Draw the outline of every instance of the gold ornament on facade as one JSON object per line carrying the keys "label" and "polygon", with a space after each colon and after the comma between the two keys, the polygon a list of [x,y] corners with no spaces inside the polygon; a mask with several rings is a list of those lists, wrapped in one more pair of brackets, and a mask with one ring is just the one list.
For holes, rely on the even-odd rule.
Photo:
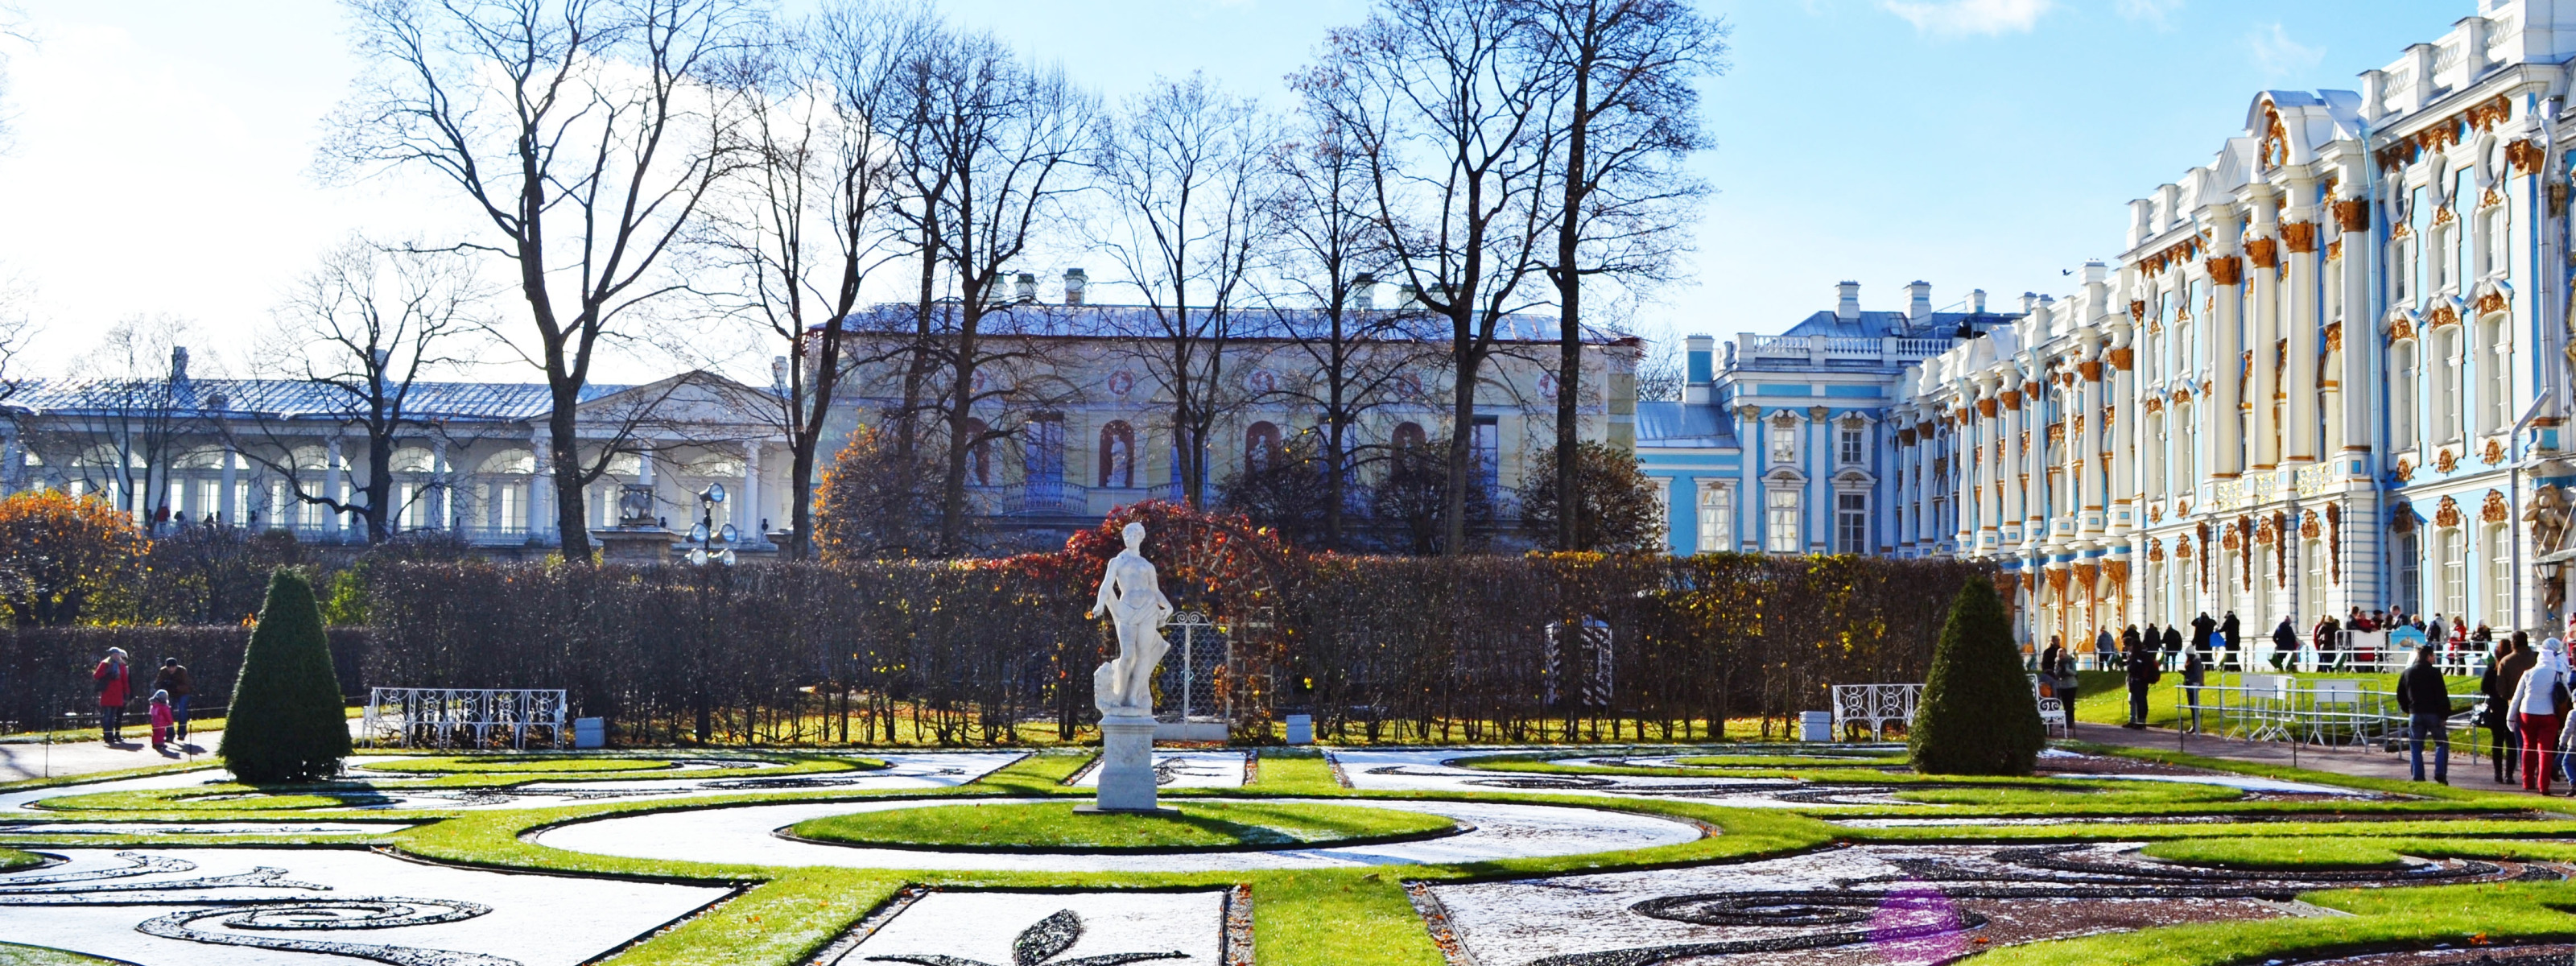
{"label": "gold ornament on facade", "polygon": [[2145,318],[2146,301],[2142,300],[2130,300],[2129,305],[2129,310],[2134,323],[2143,322]]}
{"label": "gold ornament on facade", "polygon": [[2134,366],[2134,349],[2125,346],[2108,350],[2106,354],[2107,360],[2112,367],[2120,371],[2132,371]]}
{"label": "gold ornament on facade", "polygon": [[2438,505],[2433,521],[2437,527],[2452,528],[2460,526],[2463,522],[2463,516],[2454,497],[2444,496]]}
{"label": "gold ornament on facade", "polygon": [[2240,550],[2243,546],[2243,541],[2238,529],[2234,525],[2229,525],[2224,529],[2221,544],[2223,549],[2230,550]]}
{"label": "gold ornament on facade", "polygon": [[2443,206],[2436,209],[2434,220],[2434,226],[2450,225],[2458,219],[2452,207]]}
{"label": "gold ornament on facade", "polygon": [[2415,467],[2411,458],[2400,457],[2393,471],[2394,478],[2400,483],[2411,481]]}
{"label": "gold ornament on facade", "polygon": [[2317,539],[2322,533],[2322,524],[2319,514],[2313,510],[2308,510],[2302,516],[2299,531],[2300,537],[2304,539]]}
{"label": "gold ornament on facade", "polygon": [[2160,523],[2163,516],[2163,511],[2161,505],[2153,505],[2149,507],[2148,516],[2151,524]]}
{"label": "gold ornament on facade", "polygon": [[2413,233],[2411,223],[2400,222],[2391,231],[2390,236],[2392,240],[2410,238]]}
{"label": "gold ornament on facade", "polygon": [[[2464,112],[2467,124],[2481,131],[2492,131],[2494,127],[2510,118],[2512,105],[2511,99],[2505,95],[2499,95],[2486,101],[2471,106]],[[2451,143],[2458,143],[2458,131],[2453,131],[2450,136]]]}
{"label": "gold ornament on facade", "polygon": [[2501,463],[2505,457],[2504,447],[2501,439],[2489,439],[2485,443],[2481,453],[2481,461],[2488,465],[2495,465]]}
{"label": "gold ornament on facade", "polygon": [[2332,583],[2340,584],[2339,533],[2340,512],[2338,504],[2328,503],[2325,512],[2327,527],[2327,553],[2329,564],[2329,578]]}
{"label": "gold ornament on facade", "polygon": [[2417,517],[2408,501],[2401,501],[2393,507],[2389,527],[2391,534],[2402,535],[2414,532],[2417,522]]}
{"label": "gold ornament on facade", "polygon": [[2482,210],[2500,205],[2505,201],[2502,194],[2495,189],[2491,187],[2485,190],[2480,200],[2479,206]]}
{"label": "gold ornament on facade", "polygon": [[2452,450],[2446,447],[2437,451],[2433,464],[2435,471],[2443,473],[2449,473],[2456,469],[2459,459],[2458,455]]}
{"label": "gold ornament on facade", "polygon": [[1998,407],[1997,399],[1991,397],[1977,399],[1976,406],[1978,414],[1985,418],[1992,418],[1997,415]]}
{"label": "gold ornament on facade", "polygon": [[2164,409],[2164,401],[2161,396],[2150,394],[2144,398],[2142,405],[2148,414],[2158,414]]}
{"label": "gold ornament on facade", "polygon": [[2477,299],[2473,310],[2479,314],[2491,314],[2505,311],[2507,306],[2506,299],[2501,291],[2489,291]]}
{"label": "gold ornament on facade", "polygon": [[2525,138],[2513,141],[2506,145],[2505,154],[2507,161],[2516,172],[2527,175],[2537,173],[2541,170],[2545,157],[2545,150],[2533,140]]}
{"label": "gold ornament on facade", "polygon": [[2077,372],[2084,381],[2091,382],[2098,382],[2102,380],[2103,364],[2100,360],[2088,360],[2077,363]]}
{"label": "gold ornament on facade", "polygon": [[2330,261],[2339,260],[2342,249],[2340,239],[2327,243],[2326,250],[2326,259]]}
{"label": "gold ornament on facade", "polygon": [[2278,528],[2273,518],[2267,517],[2262,519],[2255,530],[2254,543],[2259,546],[2274,546],[2278,541]]}
{"label": "gold ornament on facade", "polygon": [[2369,203],[2367,199],[2356,198],[2332,203],[2331,210],[2338,230],[2343,233],[2358,233],[2368,231],[2371,224]]}
{"label": "gold ornament on facade", "polygon": [[2480,518],[2482,522],[2491,524],[2507,522],[2511,514],[2507,499],[2500,491],[2491,489],[2485,496],[2480,509]]}
{"label": "gold ornament on facade", "polygon": [[2412,338],[2415,334],[2415,327],[2412,320],[2402,315],[2390,323],[2388,334],[2390,341],[2394,342]]}
{"label": "gold ornament on facade", "polygon": [[2327,325],[2323,333],[2328,351],[2340,351],[2342,347],[2342,329],[2340,321]]}
{"label": "gold ornament on facade", "polygon": [[[2287,551],[2286,539],[2283,543],[2284,551],[2272,555],[2275,565],[2275,587],[2287,587],[2287,563],[2290,555]],[[2266,524],[2282,531],[2286,531],[2288,526],[2286,513],[2276,512],[2272,520]]]}
{"label": "gold ornament on facade", "polygon": [[[2276,269],[2279,265],[2279,246],[2277,240],[2270,238],[2258,238],[2247,241],[2245,245],[2246,257],[2259,269]],[[2219,284],[2233,284],[2223,282]]]}
{"label": "gold ornament on facade", "polygon": [[2165,561],[2165,551],[2160,539],[2150,538],[2147,549],[2147,560],[2152,563],[2159,563]]}
{"label": "gold ornament on facade", "polygon": [[2264,131],[2258,154],[2259,165],[2265,170],[2275,169],[2289,162],[2286,130],[2276,107],[2266,101]]}
{"label": "gold ornament on facade", "polygon": [[2241,259],[2235,256],[2214,256],[2204,260],[2213,284],[2219,286],[2233,286],[2243,284],[2243,264]]}
{"label": "gold ornament on facade", "polygon": [[2017,390],[2006,390],[2000,396],[2003,407],[2008,410],[2017,411],[2021,409],[2023,398],[2021,393]]}
{"label": "gold ornament on facade", "polygon": [[2287,221],[2280,225],[2280,237],[2290,252],[2300,254],[2316,252],[2318,235],[2316,223],[2307,221]]}

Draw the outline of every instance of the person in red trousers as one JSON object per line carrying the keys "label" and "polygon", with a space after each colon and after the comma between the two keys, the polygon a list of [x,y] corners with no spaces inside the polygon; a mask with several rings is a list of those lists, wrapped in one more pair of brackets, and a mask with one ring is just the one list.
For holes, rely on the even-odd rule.
{"label": "person in red trousers", "polygon": [[2509,704],[2523,737],[2521,756],[2524,790],[2548,795],[2561,719],[2569,710],[2568,671],[2564,642],[2552,637],[2542,643],[2537,662],[2521,678]]}

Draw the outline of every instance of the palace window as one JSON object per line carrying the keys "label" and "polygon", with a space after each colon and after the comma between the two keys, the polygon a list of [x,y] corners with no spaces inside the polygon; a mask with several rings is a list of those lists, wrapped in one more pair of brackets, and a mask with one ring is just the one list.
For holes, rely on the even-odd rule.
{"label": "palace window", "polygon": [[2498,272],[2509,265],[2507,221],[2504,208],[2500,206],[2480,217],[2481,235],[2479,249],[2480,277]]}
{"label": "palace window", "polygon": [[2323,540],[2309,539],[2302,542],[2305,558],[2304,577],[2299,595],[2300,607],[2298,616],[2302,624],[2311,623],[2325,611],[2325,589],[2327,581],[2327,559]]}
{"label": "palace window", "polygon": [[1725,552],[1733,549],[1732,525],[1734,516],[1732,490],[1724,486],[1703,484],[1700,490],[1697,511],[1697,553]]}
{"label": "palace window", "polygon": [[2461,408],[2459,404],[2461,359],[2458,333],[2456,327],[2438,327],[2432,335],[2428,370],[2432,383],[2431,435],[2436,442],[2458,438],[2460,434]]}
{"label": "palace window", "polygon": [[2483,369],[2480,430],[2484,433],[2504,432],[2510,424],[2511,387],[2510,368],[2510,347],[2506,341],[2506,318],[2500,315],[2490,317],[2481,324],[2481,341],[2487,359],[2479,368]]}
{"label": "palace window", "polygon": [[1846,426],[1839,431],[1839,460],[1844,465],[1858,465],[1863,463],[1866,455],[1865,434],[1863,428]]}
{"label": "palace window", "polygon": [[2193,418],[2194,405],[2188,401],[2176,405],[2174,425],[2180,431],[2174,434],[2176,445],[2175,463],[2181,469],[2175,487],[2181,494],[2189,494],[2195,490],[2199,476],[2197,445],[2198,427]]}
{"label": "palace window", "polygon": [[1844,493],[1837,496],[1836,551],[1845,554],[1861,554],[1867,552],[1867,498],[1865,494]]}
{"label": "palace window", "polygon": [[2513,576],[2508,531],[2504,524],[2499,523],[2486,527],[2484,555],[2490,569],[2488,580],[2490,603],[2483,618],[2484,622],[2495,628],[2510,628],[2517,625],[2513,605]]}
{"label": "palace window", "polygon": [[2393,538],[2391,551],[2396,565],[2396,592],[2394,605],[2411,612],[2420,611],[2421,567],[2420,541],[2417,534],[2411,531]]}
{"label": "palace window", "polygon": [[2410,304],[2414,294],[2413,277],[2416,267],[2412,254],[2412,242],[2409,238],[2392,239],[2388,246],[2389,267],[2388,274],[2394,286],[2394,301],[2400,304]]}
{"label": "palace window", "polygon": [[1795,464],[1797,460],[1797,426],[1793,419],[1783,418],[1770,424],[1770,461],[1774,464]]}
{"label": "palace window", "polygon": [[2453,527],[2440,530],[2437,535],[2441,584],[2441,598],[2438,612],[2456,614],[2464,612],[2468,602],[2466,581],[2467,563],[2466,537],[2461,528]]}
{"label": "palace window", "polygon": [[1797,553],[1802,551],[1801,538],[1801,493],[1798,489],[1776,488],[1766,493],[1767,521],[1767,550],[1774,553]]}
{"label": "palace window", "polygon": [[2391,349],[2394,374],[2390,389],[2390,434],[2393,448],[2400,451],[2417,449],[2417,389],[2418,385],[2417,344],[2414,340],[2400,340]]}

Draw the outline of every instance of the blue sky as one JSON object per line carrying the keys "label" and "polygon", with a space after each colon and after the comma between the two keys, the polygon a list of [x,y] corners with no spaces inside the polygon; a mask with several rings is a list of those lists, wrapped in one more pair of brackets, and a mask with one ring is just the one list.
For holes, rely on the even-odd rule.
{"label": "blue sky", "polygon": [[[1903,283],[1925,278],[1945,307],[1979,286],[2006,302],[2026,290],[2063,293],[2062,270],[2117,253],[2127,202],[2210,157],[2262,88],[2340,88],[2476,11],[2476,0],[1704,0],[1705,9],[1733,24],[1731,69],[1707,84],[1706,121],[1719,146],[1698,164],[1717,191],[1697,228],[1697,252],[1638,321],[1649,334],[1775,332],[1831,302],[1834,281],[1858,279],[1868,308],[1901,308]],[[21,0],[40,46],[13,50],[7,103],[15,134],[0,165],[0,269],[33,284],[32,310],[47,327],[36,362],[57,371],[112,321],[137,314],[170,313],[193,319],[199,344],[240,356],[288,281],[349,230],[428,232],[451,223],[428,194],[399,184],[324,189],[307,174],[323,114],[343,95],[353,68],[332,0]],[[1200,71],[1283,106],[1279,78],[1306,60],[1326,29],[1364,16],[1362,0],[946,0],[952,21],[991,30],[1112,99],[1163,75]]]}

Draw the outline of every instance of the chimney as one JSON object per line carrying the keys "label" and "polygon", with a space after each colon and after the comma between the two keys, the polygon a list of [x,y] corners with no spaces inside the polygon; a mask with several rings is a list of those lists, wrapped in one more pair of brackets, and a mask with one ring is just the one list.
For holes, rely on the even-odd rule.
{"label": "chimney", "polygon": [[1408,283],[1398,285],[1398,292],[1394,308],[1399,311],[1417,310],[1421,307],[1418,298],[1418,290],[1415,285]]}
{"label": "chimney", "polygon": [[170,381],[175,382],[185,382],[189,381],[188,366],[188,350],[183,346],[176,346],[171,350],[170,373]]}
{"label": "chimney", "polygon": [[1350,306],[1359,311],[1374,311],[1374,292],[1376,281],[1372,273],[1363,272],[1354,276],[1350,297]]}
{"label": "chimney", "polygon": [[1687,404],[1707,404],[1711,402],[1714,371],[1713,356],[1714,339],[1709,335],[1695,334],[1686,337],[1686,383],[1683,401]]}
{"label": "chimney", "polygon": [[1984,314],[1986,310],[1986,303],[1987,293],[1982,289],[1973,289],[1970,296],[1970,311],[1975,314]]}
{"label": "chimney", "polygon": [[774,356],[772,368],[773,376],[773,388],[783,394],[788,388],[790,384],[790,364],[787,356]]}
{"label": "chimney", "polygon": [[390,359],[390,349],[377,348],[371,351],[371,357],[375,368],[379,371],[383,371],[389,367]]}
{"label": "chimney", "polygon": [[1931,287],[1928,282],[1918,280],[1908,284],[1909,300],[1907,321],[1909,327],[1918,327],[1929,322],[1932,314]]}
{"label": "chimney", "polygon": [[1064,274],[1064,305],[1077,306],[1084,304],[1084,290],[1087,279],[1085,270],[1080,268],[1068,268]]}
{"label": "chimney", "polygon": [[2027,316],[2033,313],[2039,301],[2039,296],[2033,292],[2025,292],[2021,298],[2021,310],[2023,315]]}
{"label": "chimney", "polygon": [[1016,274],[1016,289],[1014,301],[1021,304],[1028,304],[1036,301],[1036,277],[1033,273],[1024,272]]}
{"label": "chimney", "polygon": [[1849,322],[1858,320],[1860,316],[1859,299],[1859,283],[1849,280],[1838,283],[1838,300],[1836,314],[1838,320]]}

